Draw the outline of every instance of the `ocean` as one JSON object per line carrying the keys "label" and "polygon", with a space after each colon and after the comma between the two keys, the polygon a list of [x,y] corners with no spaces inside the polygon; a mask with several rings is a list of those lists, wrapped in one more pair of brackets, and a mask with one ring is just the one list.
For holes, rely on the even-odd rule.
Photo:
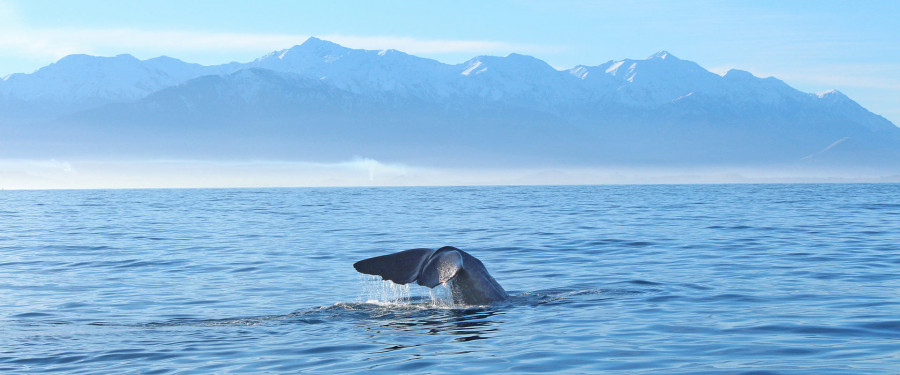
{"label": "ocean", "polygon": [[[130,374],[285,373],[440,373],[545,372],[651,374],[900,374],[900,184],[765,184],[759,185],[515,186],[453,187],[0,191],[0,373]],[[354,261],[416,247],[437,247],[453,245],[480,259],[512,298],[487,306],[455,306],[446,287],[397,286],[354,270]]]}

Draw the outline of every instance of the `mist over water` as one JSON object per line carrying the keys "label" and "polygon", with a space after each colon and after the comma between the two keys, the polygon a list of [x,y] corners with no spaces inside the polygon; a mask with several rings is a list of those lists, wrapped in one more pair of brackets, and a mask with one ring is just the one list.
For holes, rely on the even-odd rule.
{"label": "mist over water", "polygon": [[156,188],[327,187],[514,185],[592,185],[615,184],[806,183],[900,183],[900,170],[888,168],[831,167],[804,163],[779,165],[713,166],[662,166],[616,165],[591,167],[559,165],[519,167],[507,166],[458,167],[413,165],[367,158],[357,158],[342,161],[318,162],[264,160],[114,160],[0,159],[0,189],[113,189]]}
{"label": "mist over water", "polygon": [[[715,373],[894,374],[899,367],[900,265],[900,184],[785,184],[781,185],[704,185],[227,189],[0,191],[0,372],[30,373],[417,372],[555,371],[621,373]],[[490,306],[455,306],[446,287],[399,286],[355,271],[351,265],[360,259],[411,248],[454,245],[479,258],[512,298]]]}

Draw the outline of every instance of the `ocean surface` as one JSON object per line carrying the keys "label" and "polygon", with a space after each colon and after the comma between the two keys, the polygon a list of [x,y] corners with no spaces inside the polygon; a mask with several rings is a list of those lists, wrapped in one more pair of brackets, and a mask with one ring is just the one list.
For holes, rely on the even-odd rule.
{"label": "ocean surface", "polygon": [[[775,184],[771,185],[717,185],[360,188],[29,191],[0,191],[0,373],[108,373],[112,374],[217,373],[434,373],[547,372],[649,374],[900,374],[900,184]],[[479,258],[513,298],[490,306],[454,306],[446,288],[399,287],[353,270],[354,261],[410,248],[454,245]]]}

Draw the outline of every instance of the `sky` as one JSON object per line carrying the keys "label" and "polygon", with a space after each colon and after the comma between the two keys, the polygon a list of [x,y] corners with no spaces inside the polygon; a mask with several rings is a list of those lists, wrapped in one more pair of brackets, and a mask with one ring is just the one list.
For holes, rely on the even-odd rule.
{"label": "sky", "polygon": [[[641,59],[663,50],[720,74],[736,67],[762,77],[774,76],[807,93],[838,89],[868,109],[900,125],[900,1],[691,1],[512,0],[435,2],[431,1],[338,1],[128,0],[112,1],[0,0],[0,76],[32,72],[72,53],[111,56],[126,53],[144,59],[165,55],[204,65],[250,61],[272,51],[286,49],[314,36],[353,48],[394,49],[448,63],[459,63],[479,55],[506,55],[514,52],[535,56],[560,69],[628,58]],[[637,172],[633,177],[618,171],[502,171],[477,173],[427,170],[357,160],[330,165],[312,163],[249,165],[212,165],[207,162],[161,161],[110,165],[78,161],[38,160],[0,160],[0,188],[168,187],[175,178],[185,187],[216,186],[307,186],[403,184],[508,184],[568,181],[572,183],[648,183],[682,181],[670,172]],[[790,171],[775,175],[750,170],[739,173],[700,171],[713,182],[795,181]],[[681,171],[683,176],[697,176],[698,171]],[[807,176],[812,182],[824,177]]]}
{"label": "sky", "polygon": [[900,125],[900,21],[900,2],[894,1],[639,1],[510,1],[506,0],[437,2],[421,1],[258,1],[206,0],[100,1],[0,0],[0,77],[19,72],[31,72],[68,54],[79,53],[106,56],[128,53],[142,59],[165,55],[200,64],[218,64],[232,61],[247,62],[269,52],[300,44],[311,35],[354,48],[377,49],[391,48],[449,63],[458,63],[478,55],[504,55],[514,52],[535,56],[560,69],[628,58],[644,58],[662,49],[721,74],[732,68],[747,70],[761,77],[774,76],[807,93],[837,89],[872,111]]}

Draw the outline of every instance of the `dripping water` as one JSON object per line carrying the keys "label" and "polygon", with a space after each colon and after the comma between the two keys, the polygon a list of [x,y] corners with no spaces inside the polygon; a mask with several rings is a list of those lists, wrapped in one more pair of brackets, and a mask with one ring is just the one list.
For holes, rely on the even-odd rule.
{"label": "dripping water", "polygon": [[458,307],[454,303],[451,287],[447,283],[438,285],[434,288],[419,287],[408,284],[401,285],[390,281],[384,280],[377,276],[367,276],[362,276],[365,282],[360,297],[356,300],[360,302],[386,306],[415,306],[425,308],[432,308],[449,309]]}

